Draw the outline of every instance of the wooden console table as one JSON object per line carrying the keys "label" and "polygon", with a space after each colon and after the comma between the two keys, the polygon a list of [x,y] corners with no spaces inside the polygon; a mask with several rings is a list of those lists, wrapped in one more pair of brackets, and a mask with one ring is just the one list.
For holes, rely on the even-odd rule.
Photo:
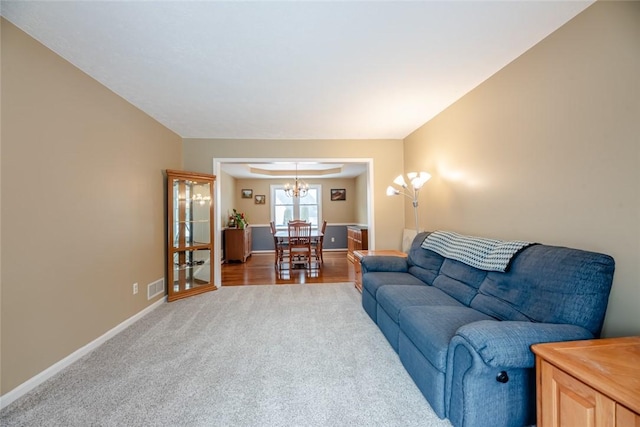
{"label": "wooden console table", "polygon": [[537,412],[538,427],[569,427],[580,426],[603,427],[640,427],[640,335],[639,337],[617,338],[551,343],[533,345],[532,350],[536,356]]}
{"label": "wooden console table", "polygon": [[396,256],[406,258],[407,254],[403,252],[395,250],[357,250],[353,252],[354,258],[355,280],[355,287],[362,293],[362,282],[361,261],[364,256]]}

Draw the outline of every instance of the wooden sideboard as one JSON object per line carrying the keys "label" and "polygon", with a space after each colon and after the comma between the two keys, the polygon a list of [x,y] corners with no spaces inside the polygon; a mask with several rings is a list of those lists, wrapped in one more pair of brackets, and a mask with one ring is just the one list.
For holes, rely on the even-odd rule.
{"label": "wooden sideboard", "polygon": [[252,243],[251,227],[245,227],[244,229],[234,228],[229,228],[225,229],[225,259],[227,262],[232,261],[237,261],[246,262],[246,259],[251,255],[252,249],[251,247]]}
{"label": "wooden sideboard", "polygon": [[360,226],[347,226],[347,258],[353,263],[355,260],[354,251],[359,250],[368,250],[368,228]]}
{"label": "wooden sideboard", "polygon": [[395,250],[355,250],[354,253],[354,257],[355,287],[362,293],[362,280],[361,261],[364,256],[394,256],[406,258],[407,254],[403,252]]}
{"label": "wooden sideboard", "polygon": [[640,427],[640,337],[630,337],[538,344],[531,347],[536,356],[537,406],[537,427],[574,427],[578,426],[601,427]]}

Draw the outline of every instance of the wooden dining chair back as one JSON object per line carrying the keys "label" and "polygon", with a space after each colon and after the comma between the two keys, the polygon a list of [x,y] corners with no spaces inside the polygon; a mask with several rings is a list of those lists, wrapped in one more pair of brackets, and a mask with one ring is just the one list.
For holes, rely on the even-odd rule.
{"label": "wooden dining chair back", "polygon": [[306,264],[309,269],[311,268],[311,258],[312,254],[311,241],[311,224],[306,222],[292,221],[288,223],[289,263],[291,268],[294,264],[294,262]]}
{"label": "wooden dining chair back", "polygon": [[275,261],[274,265],[276,269],[280,269],[284,260],[284,255],[288,247],[288,243],[283,240],[283,239],[276,237],[277,228],[274,221],[271,221],[270,224],[271,233],[274,241],[275,257]]}
{"label": "wooden dining chair back", "polygon": [[320,234],[314,241],[312,245],[315,253],[315,258],[323,264],[323,245],[324,235],[326,231],[327,222],[325,219],[320,230]]}

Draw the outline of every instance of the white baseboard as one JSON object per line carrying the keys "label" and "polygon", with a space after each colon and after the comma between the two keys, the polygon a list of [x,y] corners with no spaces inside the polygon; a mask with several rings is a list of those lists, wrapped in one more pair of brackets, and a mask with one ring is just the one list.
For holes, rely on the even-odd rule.
{"label": "white baseboard", "polygon": [[105,333],[99,337],[43,371],[18,386],[4,395],[0,396],[0,410],[6,407],[64,369],[84,356],[88,354],[113,337],[161,305],[166,302],[166,297],[157,301]]}

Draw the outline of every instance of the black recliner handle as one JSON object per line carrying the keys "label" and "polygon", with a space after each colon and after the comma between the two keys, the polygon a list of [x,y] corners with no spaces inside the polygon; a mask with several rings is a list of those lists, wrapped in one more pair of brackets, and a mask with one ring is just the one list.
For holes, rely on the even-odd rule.
{"label": "black recliner handle", "polygon": [[510,380],[506,371],[502,371],[497,375],[496,380],[501,383],[506,383]]}

